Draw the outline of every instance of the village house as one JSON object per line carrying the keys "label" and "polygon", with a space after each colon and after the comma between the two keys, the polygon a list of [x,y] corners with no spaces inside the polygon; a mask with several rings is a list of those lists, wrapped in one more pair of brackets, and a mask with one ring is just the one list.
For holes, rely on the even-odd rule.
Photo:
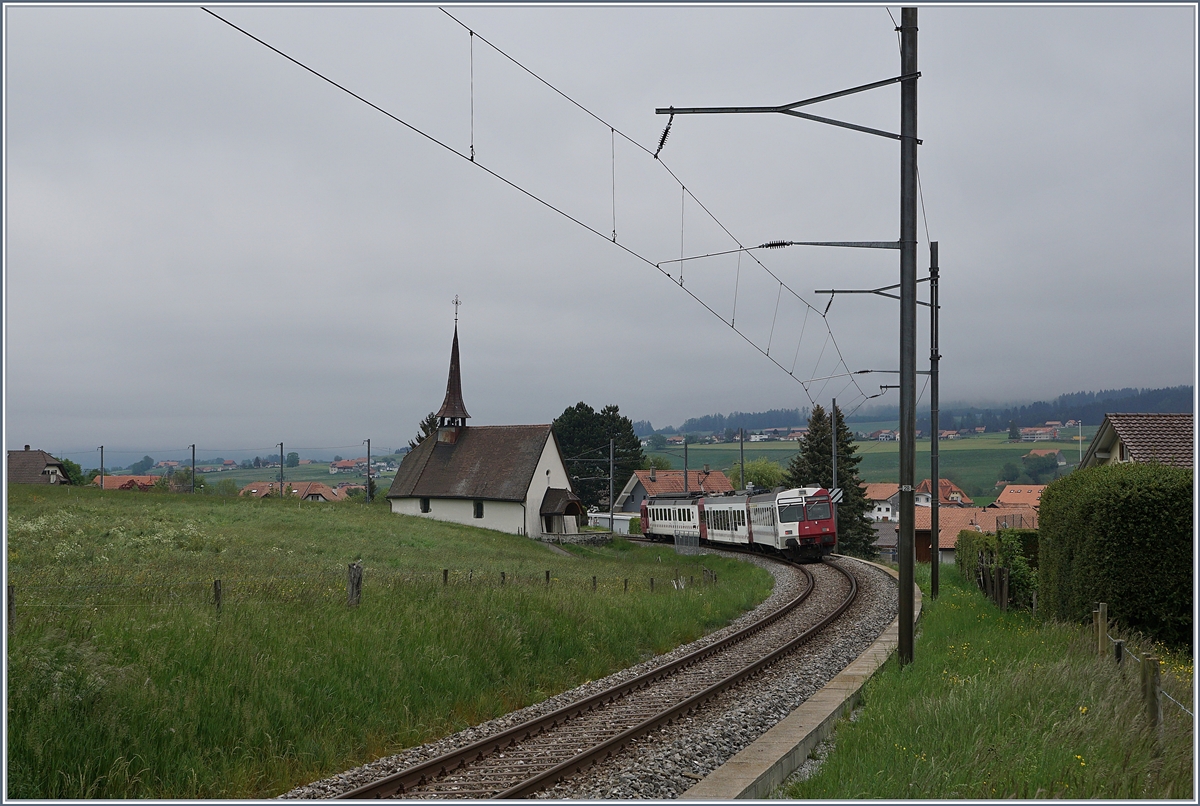
{"label": "village house", "polygon": [[[939,481],[939,507],[967,507],[972,506],[974,502],[958,486],[948,479],[942,477]],[[931,493],[932,486],[930,481],[927,477],[918,484],[914,491],[914,502],[917,507],[932,507],[932,497]]]}
{"label": "village house", "polygon": [[1123,462],[1156,463],[1179,467],[1194,467],[1193,442],[1195,437],[1192,413],[1111,413],[1106,415],[1098,431],[1084,454],[1080,468]]}
{"label": "village house", "polygon": [[402,460],[387,496],[393,513],[420,516],[552,540],[579,533],[578,518],[586,514],[577,495],[573,492],[558,440],[550,425],[467,426],[468,415],[462,396],[457,328],[455,324],[446,397],[437,414],[438,427]]}
{"label": "village house", "polygon": [[1058,432],[1056,428],[1048,427],[1024,427],[1020,429],[1020,441],[1026,442],[1039,441],[1048,441],[1058,439]]}
{"label": "village house", "polygon": [[[680,493],[685,491],[684,470],[636,470],[615,500],[614,511],[635,513],[640,512],[641,503],[651,496],[672,493]],[[734,487],[722,471],[689,470],[687,474],[687,490],[715,494],[732,492]]]}
{"label": "village house", "polygon": [[11,484],[70,484],[65,465],[53,456],[42,450],[31,450],[29,445],[25,445],[22,451],[13,450],[7,451],[7,481]]}
{"label": "village house", "polygon": [[899,498],[900,486],[896,483],[863,483],[864,497],[873,507],[867,514],[873,522],[899,522]]}

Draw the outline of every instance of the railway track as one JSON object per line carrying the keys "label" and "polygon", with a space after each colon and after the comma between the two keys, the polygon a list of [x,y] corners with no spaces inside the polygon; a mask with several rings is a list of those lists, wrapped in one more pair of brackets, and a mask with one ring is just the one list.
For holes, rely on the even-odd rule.
{"label": "railway track", "polygon": [[836,564],[823,564],[840,575],[844,594],[833,611],[817,616],[800,606],[815,589],[815,579],[805,566],[796,566],[808,581],[802,593],[774,612],[717,642],[591,696],[468,745],[336,796],[343,799],[398,797],[417,798],[523,798],[610,757],[637,738],[690,714],[718,695],[748,680],[822,631],[852,605],[858,588],[853,575]]}

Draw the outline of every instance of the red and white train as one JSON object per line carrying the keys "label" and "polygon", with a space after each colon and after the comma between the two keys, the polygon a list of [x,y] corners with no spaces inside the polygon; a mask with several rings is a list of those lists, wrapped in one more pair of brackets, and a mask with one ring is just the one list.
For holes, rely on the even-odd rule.
{"label": "red and white train", "polygon": [[790,559],[818,559],[835,551],[837,544],[836,509],[830,498],[830,491],[824,488],[806,487],[754,494],[740,493],[716,495],[698,493],[652,496],[641,503],[641,534],[653,539],[673,539],[676,534],[685,537],[698,537],[701,544],[739,545],[779,552]]}

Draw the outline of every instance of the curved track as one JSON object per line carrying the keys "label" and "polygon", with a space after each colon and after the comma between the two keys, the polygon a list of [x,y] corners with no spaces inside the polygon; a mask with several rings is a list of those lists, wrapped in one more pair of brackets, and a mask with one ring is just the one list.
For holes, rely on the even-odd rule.
{"label": "curved track", "polygon": [[618,752],[631,740],[696,710],[710,699],[752,677],[823,630],[851,605],[858,589],[853,576],[835,564],[827,564],[845,577],[847,593],[840,605],[804,630],[800,623],[813,619],[798,607],[814,589],[814,576],[802,566],[797,566],[808,582],[804,591],[781,608],[724,639],[590,697],[477,742],[337,796],[344,799],[396,797],[431,798],[523,798]]}

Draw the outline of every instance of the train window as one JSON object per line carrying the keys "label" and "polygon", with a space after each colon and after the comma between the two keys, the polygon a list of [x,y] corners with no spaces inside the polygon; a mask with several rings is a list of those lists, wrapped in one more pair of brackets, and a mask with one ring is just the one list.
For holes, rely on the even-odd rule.
{"label": "train window", "polygon": [[803,504],[793,504],[781,505],[779,508],[779,522],[784,523],[801,522],[805,520]]}
{"label": "train window", "polygon": [[831,507],[829,503],[825,502],[808,504],[808,515],[811,520],[824,520],[831,518]]}

